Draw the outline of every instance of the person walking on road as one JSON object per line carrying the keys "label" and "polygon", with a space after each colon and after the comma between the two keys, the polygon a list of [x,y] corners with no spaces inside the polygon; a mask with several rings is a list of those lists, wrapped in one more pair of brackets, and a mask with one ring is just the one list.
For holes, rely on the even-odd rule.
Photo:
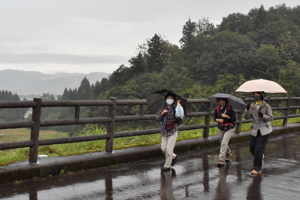
{"label": "person walking on road", "polygon": [[221,145],[220,146],[220,150],[218,166],[220,167],[224,166],[225,161],[229,162],[231,158],[231,151],[228,145],[230,139],[232,135],[233,129],[235,125],[236,118],[235,113],[232,107],[228,103],[228,99],[222,98],[217,98],[219,104],[216,108],[214,114],[214,121],[218,122],[218,134]]}
{"label": "person walking on road", "polygon": [[178,136],[179,128],[180,121],[184,118],[184,111],[179,99],[176,106],[175,101],[176,97],[172,94],[167,94],[165,97],[166,101],[166,104],[156,113],[156,117],[157,121],[162,122],[161,135],[161,147],[162,151],[166,158],[165,164],[164,165],[162,169],[164,171],[170,171],[171,167],[175,165],[178,155],[177,155],[173,153],[176,141]]}
{"label": "person walking on road", "polygon": [[264,101],[264,92],[253,92],[254,102],[248,105],[244,112],[243,117],[246,119],[253,119],[251,134],[250,145],[250,151],[254,157],[253,164],[253,169],[250,174],[256,175],[261,173],[261,169],[263,164],[264,158],[264,153],[265,149],[269,136],[272,131],[272,127],[270,121],[274,120],[271,107],[268,103]]}

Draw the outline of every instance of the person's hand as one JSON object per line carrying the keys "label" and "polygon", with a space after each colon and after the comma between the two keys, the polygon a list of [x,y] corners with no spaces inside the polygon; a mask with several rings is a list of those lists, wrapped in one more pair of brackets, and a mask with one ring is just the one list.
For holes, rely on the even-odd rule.
{"label": "person's hand", "polygon": [[251,104],[250,102],[247,106],[247,110],[249,110],[251,105]]}
{"label": "person's hand", "polygon": [[217,122],[222,123],[224,122],[224,119],[216,119]]}
{"label": "person's hand", "polygon": [[228,118],[230,117],[226,114],[224,113],[223,112],[221,116],[224,118]]}
{"label": "person's hand", "polygon": [[181,106],[181,100],[177,100],[177,105],[180,106]]}
{"label": "person's hand", "polygon": [[260,118],[263,118],[263,114],[260,112],[258,112]]}
{"label": "person's hand", "polygon": [[163,109],[162,115],[163,115],[169,111],[166,109],[164,111]]}

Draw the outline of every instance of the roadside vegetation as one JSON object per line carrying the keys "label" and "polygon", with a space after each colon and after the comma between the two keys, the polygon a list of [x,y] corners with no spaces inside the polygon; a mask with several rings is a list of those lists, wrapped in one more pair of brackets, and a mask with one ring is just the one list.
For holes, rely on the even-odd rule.
{"label": "roadside vegetation", "polygon": [[[39,147],[39,155],[46,155],[50,157],[57,156],[66,156],[78,154],[97,152],[105,151],[105,140],[100,140],[98,141],[83,142],[75,143],[54,145],[44,146]],[[121,149],[142,146],[156,145],[161,142],[161,137],[159,133],[157,134],[148,135],[120,138],[114,139],[114,149]],[[20,161],[28,160],[29,152],[29,148],[21,148],[17,149],[7,150],[0,151],[0,166],[6,165],[12,163]],[[18,141],[29,140],[30,134],[30,129],[21,128],[23,129],[10,129],[1,131],[6,135],[1,137],[1,143],[9,141]],[[177,140],[185,140],[198,138],[203,136],[203,129],[195,129],[197,130],[181,131]],[[62,137],[68,137],[68,133],[59,132],[53,131],[41,131],[40,139],[48,139]],[[99,127],[95,125],[91,125],[91,126],[79,135],[84,135],[105,134],[107,129],[103,126]],[[247,123],[242,125],[242,131],[249,131],[251,128],[251,123]],[[282,120],[275,120],[271,122],[273,127],[278,126],[282,126]],[[292,118],[288,120],[288,123],[300,123],[300,118]],[[210,135],[217,135],[217,128],[210,128]]]}

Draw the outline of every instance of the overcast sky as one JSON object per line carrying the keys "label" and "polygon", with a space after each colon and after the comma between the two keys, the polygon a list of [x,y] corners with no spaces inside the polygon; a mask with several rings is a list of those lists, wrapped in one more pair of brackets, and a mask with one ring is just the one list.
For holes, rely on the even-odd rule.
{"label": "overcast sky", "polygon": [[0,70],[7,69],[16,69],[30,71],[38,71],[46,73],[69,72],[87,73],[92,72],[104,72],[111,73],[122,64],[127,65],[128,60],[135,55],[138,44],[142,44],[156,33],[160,34],[172,43],[177,45],[182,35],[182,27],[190,17],[193,22],[206,17],[217,25],[229,14],[238,12],[246,14],[250,9],[259,7],[263,4],[266,10],[270,7],[284,3],[291,8],[300,5],[299,0],[269,0],[263,1],[253,0],[249,1],[233,0],[120,0],[7,0],[0,0]]}

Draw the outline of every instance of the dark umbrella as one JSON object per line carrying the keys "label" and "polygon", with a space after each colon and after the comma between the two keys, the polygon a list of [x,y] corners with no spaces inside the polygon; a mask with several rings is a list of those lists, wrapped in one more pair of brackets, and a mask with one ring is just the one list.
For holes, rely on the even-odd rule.
{"label": "dark umbrella", "polygon": [[152,113],[156,113],[158,110],[160,108],[166,104],[165,100],[166,96],[173,96],[174,98],[175,105],[177,104],[177,100],[180,100],[181,102],[182,108],[183,106],[185,116],[186,116],[187,108],[187,100],[171,91],[166,89],[163,89],[147,95],[147,109]]}
{"label": "dark umbrella", "polygon": [[228,104],[234,108],[232,109],[239,110],[244,110],[246,107],[246,105],[242,99],[229,94],[219,93],[217,93],[211,96],[211,100],[213,103],[217,103],[220,98],[228,99]]}

